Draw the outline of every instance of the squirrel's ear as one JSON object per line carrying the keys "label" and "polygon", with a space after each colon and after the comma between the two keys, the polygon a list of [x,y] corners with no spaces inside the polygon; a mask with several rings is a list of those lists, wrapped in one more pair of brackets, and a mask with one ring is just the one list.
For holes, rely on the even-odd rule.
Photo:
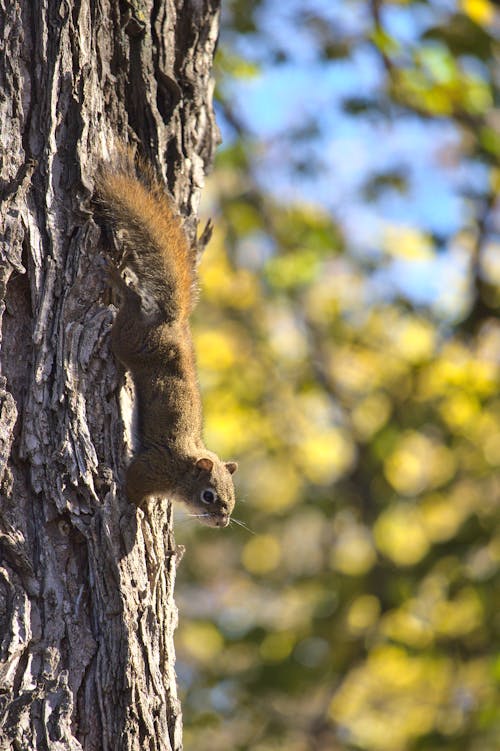
{"label": "squirrel's ear", "polygon": [[239,465],[235,462],[226,462],[225,465],[226,469],[228,470],[230,474],[234,474],[237,470]]}
{"label": "squirrel's ear", "polygon": [[196,462],[196,467],[207,472],[211,471],[213,467],[213,462],[210,458],[206,457],[200,457]]}

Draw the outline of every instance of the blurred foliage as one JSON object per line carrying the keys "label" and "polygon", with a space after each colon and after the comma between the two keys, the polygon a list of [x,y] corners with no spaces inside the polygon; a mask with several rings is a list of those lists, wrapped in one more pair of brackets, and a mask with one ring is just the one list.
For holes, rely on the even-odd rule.
{"label": "blurred foliage", "polygon": [[[479,164],[486,177],[483,192],[463,193],[467,210],[452,236],[438,238],[420,222],[386,223],[381,243],[373,253],[357,252],[340,216],[321,205],[284,200],[255,175],[259,134],[235,112],[232,94],[240,81],[290,60],[291,51],[267,24],[277,3],[227,1],[218,64],[218,101],[226,138],[210,188],[211,213],[216,215],[216,233],[201,264],[202,300],[197,311],[196,345],[205,404],[206,443],[227,458],[239,459],[237,519],[246,525],[215,533],[179,519],[176,537],[187,545],[177,592],[181,616],[177,637],[178,667],[184,709],[186,749],[212,750],[293,751],[497,751],[500,746],[500,660],[497,649],[500,623],[500,321],[500,237],[494,214],[500,187],[497,71],[500,22],[494,3],[484,0],[383,3],[350,0],[344,6],[362,21],[359,28],[336,22],[328,3],[294,4],[291,21],[311,36],[318,61],[332,66],[369,46],[382,73],[376,97],[356,90],[342,99],[346,116],[370,122],[376,111],[388,119],[416,117],[428,128],[445,118],[458,134],[452,158],[467,171]],[[431,276],[443,248],[459,249],[463,273],[454,275],[425,306],[392,285],[389,268],[411,278],[423,263]],[[389,190],[408,195],[412,177],[402,163],[376,173],[359,176],[362,201],[375,203]],[[322,125],[319,121],[283,134],[283,145],[292,144],[298,171]],[[418,29],[413,42],[402,42],[385,23],[385,14],[394,8]]]}

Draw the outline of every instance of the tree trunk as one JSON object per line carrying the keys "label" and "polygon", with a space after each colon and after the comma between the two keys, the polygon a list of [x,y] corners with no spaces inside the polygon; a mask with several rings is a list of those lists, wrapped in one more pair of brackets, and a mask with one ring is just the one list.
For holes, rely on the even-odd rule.
{"label": "tree trunk", "polygon": [[105,245],[93,216],[92,195],[96,167],[119,139],[139,140],[145,154],[163,172],[194,237],[196,210],[206,168],[210,165],[217,136],[212,109],[211,66],[218,26],[218,0],[0,0],[0,201],[0,300],[2,361],[0,395],[0,749],[95,749],[181,749],[181,715],[175,685],[173,635],[177,616],[173,595],[177,555],[173,536],[171,508],[165,501],[154,503],[146,515],[132,507],[123,494],[121,480],[128,455],[123,416],[127,384],[110,351],[108,334],[114,315],[100,260]]}

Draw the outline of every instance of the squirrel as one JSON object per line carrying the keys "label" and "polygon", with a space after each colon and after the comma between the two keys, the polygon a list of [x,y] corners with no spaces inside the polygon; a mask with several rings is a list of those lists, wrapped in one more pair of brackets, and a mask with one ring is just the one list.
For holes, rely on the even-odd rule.
{"label": "squirrel", "polygon": [[122,145],[113,161],[102,165],[96,179],[97,198],[101,211],[113,226],[123,244],[123,253],[120,264],[106,262],[110,283],[118,290],[121,301],[111,332],[112,348],[116,357],[130,371],[135,386],[139,446],[127,468],[125,485],[128,498],[140,507],[149,496],[161,495],[185,503],[193,515],[209,526],[226,527],[236,500],[232,476],[238,467],[234,461],[225,462],[204,446],[202,435],[202,411],[189,318],[194,305],[196,288],[196,249],[191,246],[170,197],[150,165],[135,158],[132,151]]}

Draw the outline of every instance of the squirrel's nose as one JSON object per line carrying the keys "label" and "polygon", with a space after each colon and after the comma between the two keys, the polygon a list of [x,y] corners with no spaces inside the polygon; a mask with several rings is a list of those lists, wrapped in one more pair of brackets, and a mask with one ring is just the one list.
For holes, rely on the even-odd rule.
{"label": "squirrel's nose", "polygon": [[225,514],[218,517],[216,522],[216,526],[221,527],[227,527],[229,524],[229,515]]}

